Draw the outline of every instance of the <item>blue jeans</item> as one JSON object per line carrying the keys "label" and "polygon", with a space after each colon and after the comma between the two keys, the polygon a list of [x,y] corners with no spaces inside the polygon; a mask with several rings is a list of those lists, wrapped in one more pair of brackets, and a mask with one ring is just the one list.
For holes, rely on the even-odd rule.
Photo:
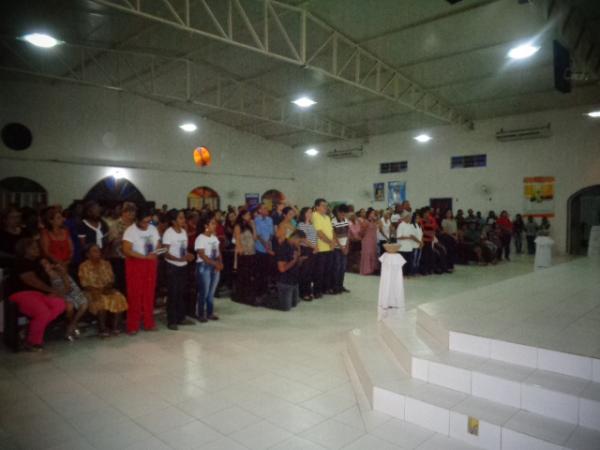
{"label": "blue jeans", "polygon": [[411,269],[412,269],[412,275],[416,275],[419,271],[420,267],[421,256],[422,250],[420,249],[414,249],[413,252],[413,257]]}
{"label": "blue jeans", "polygon": [[341,249],[335,249],[333,253],[333,261],[334,259],[333,268],[333,290],[337,292],[341,292],[344,286],[344,282],[347,265],[347,255],[344,254]]}
{"label": "blue jeans", "polygon": [[220,272],[216,271],[214,267],[204,263],[197,263],[196,268],[197,294],[197,314],[199,318],[203,317],[210,318],[213,314],[213,304],[214,296],[220,277]]}

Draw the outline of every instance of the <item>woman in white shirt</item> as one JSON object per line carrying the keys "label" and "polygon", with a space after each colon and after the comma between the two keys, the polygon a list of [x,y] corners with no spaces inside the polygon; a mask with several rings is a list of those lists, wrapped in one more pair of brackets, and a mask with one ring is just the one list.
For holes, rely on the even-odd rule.
{"label": "woman in white shirt", "polygon": [[422,252],[423,242],[423,231],[420,225],[421,217],[420,211],[418,209],[412,216],[411,223],[416,241],[414,241],[413,253],[412,254],[413,257],[411,265],[411,275],[415,276],[420,270],[420,264]]}
{"label": "woman in white shirt", "polygon": [[153,331],[157,330],[153,315],[154,307],[157,266],[157,256],[160,251],[159,233],[155,227],[151,225],[152,215],[151,211],[140,208],[136,214],[136,221],[125,230],[122,241],[123,253],[126,258],[125,263],[128,305],[127,322],[127,333],[134,336],[139,331],[142,318],[145,331]]}
{"label": "woman in white shirt", "polygon": [[414,251],[420,247],[420,239],[417,237],[418,233],[417,229],[411,223],[411,214],[407,211],[403,211],[401,214],[401,218],[396,231],[397,242],[401,245],[399,251],[405,260],[407,262],[402,266],[404,276],[413,275],[414,270],[413,266],[414,260]]}
{"label": "woman in white shirt", "polygon": [[383,245],[385,243],[390,242],[392,229],[391,214],[390,210],[386,210],[382,215],[378,225],[378,245],[380,254],[384,254]]}
{"label": "woman in white shirt", "polygon": [[216,230],[216,222],[213,216],[208,216],[198,225],[201,232],[196,239],[194,247],[197,254],[196,267],[197,297],[197,316],[199,321],[203,323],[209,320],[219,320],[218,316],[214,314],[214,307],[213,302],[216,289],[218,285],[221,270],[223,269],[222,258],[219,249],[219,241],[215,234]]}
{"label": "woman in white shirt", "polygon": [[188,237],[185,228],[186,221],[184,212],[173,209],[166,213],[170,226],[165,232],[163,236],[162,242],[167,251],[165,254],[166,266],[166,276],[168,297],[167,306],[167,318],[168,328],[172,330],[177,330],[179,325],[190,325],[195,323],[186,318],[186,307],[185,300],[188,289],[188,271],[187,267],[188,263],[194,260],[194,254],[187,252],[188,242]]}

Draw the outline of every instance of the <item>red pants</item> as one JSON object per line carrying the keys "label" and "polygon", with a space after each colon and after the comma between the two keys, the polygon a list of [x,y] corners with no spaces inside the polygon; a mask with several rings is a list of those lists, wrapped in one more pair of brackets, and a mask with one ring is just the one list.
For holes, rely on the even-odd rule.
{"label": "red pants", "polygon": [[153,315],[156,283],[157,265],[157,260],[146,260],[134,258],[126,258],[126,275],[128,307],[127,318],[127,332],[135,332],[139,330],[142,317],[145,330],[155,328],[155,323]]}
{"label": "red pants", "polygon": [[45,331],[48,324],[61,314],[65,309],[66,303],[62,298],[43,294],[37,291],[21,291],[10,296],[9,300],[16,303],[20,312],[30,318],[27,341],[32,345],[42,345]]}

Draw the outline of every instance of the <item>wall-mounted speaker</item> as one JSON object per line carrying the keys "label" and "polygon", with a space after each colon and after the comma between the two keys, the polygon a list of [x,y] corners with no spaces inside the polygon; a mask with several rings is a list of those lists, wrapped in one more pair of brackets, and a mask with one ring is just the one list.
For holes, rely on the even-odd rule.
{"label": "wall-mounted speaker", "polygon": [[33,137],[29,128],[22,124],[18,123],[9,123],[2,128],[1,135],[1,139],[5,146],[12,150],[19,151],[25,150],[31,146]]}

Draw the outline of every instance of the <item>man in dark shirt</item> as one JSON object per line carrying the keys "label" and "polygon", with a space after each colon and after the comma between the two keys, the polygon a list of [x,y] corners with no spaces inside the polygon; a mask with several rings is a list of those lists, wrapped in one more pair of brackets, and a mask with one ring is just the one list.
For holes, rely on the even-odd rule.
{"label": "man in dark shirt", "polygon": [[276,250],[276,255],[277,267],[279,275],[277,283],[278,295],[278,302],[276,309],[287,311],[298,304],[299,295],[298,285],[299,281],[299,270],[301,262],[307,257],[300,257],[300,242],[307,237],[304,232],[300,230],[296,230],[291,234],[289,238],[279,245]]}

